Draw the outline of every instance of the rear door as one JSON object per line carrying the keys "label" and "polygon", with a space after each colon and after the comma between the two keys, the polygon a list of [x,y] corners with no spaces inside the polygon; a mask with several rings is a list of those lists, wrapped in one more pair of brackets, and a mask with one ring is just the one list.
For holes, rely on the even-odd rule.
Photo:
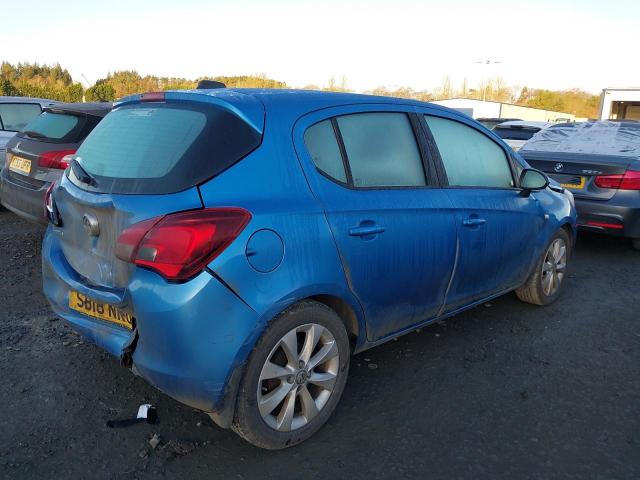
{"label": "rear door", "polygon": [[138,222],[173,212],[203,208],[197,185],[217,174],[243,157],[258,146],[262,134],[230,110],[205,102],[188,102],[181,97],[145,103],[133,102],[116,108],[103,119],[82,144],[53,196],[62,222],[53,231],[69,264],[87,284],[102,287],[121,289],[126,287],[134,267],[116,258],[114,251],[118,237],[124,229]]}
{"label": "rear door", "polygon": [[441,307],[454,264],[456,233],[449,200],[444,191],[429,181],[433,169],[419,140],[420,133],[416,116],[398,107],[379,105],[369,106],[345,107],[308,116],[296,125],[298,144],[312,188],[323,206],[343,263],[349,285],[365,310],[368,338],[374,341],[436,315]]}
{"label": "rear door", "polygon": [[461,117],[439,111],[432,111],[423,116],[429,133],[433,137],[436,154],[442,166],[441,175],[448,186],[447,193],[453,205],[459,242],[457,266],[446,301],[446,311],[451,311],[489,296],[517,286],[524,281],[531,265],[536,244],[544,222],[544,215],[534,193],[524,198],[516,186],[515,172],[507,149],[475,127],[473,123]]}

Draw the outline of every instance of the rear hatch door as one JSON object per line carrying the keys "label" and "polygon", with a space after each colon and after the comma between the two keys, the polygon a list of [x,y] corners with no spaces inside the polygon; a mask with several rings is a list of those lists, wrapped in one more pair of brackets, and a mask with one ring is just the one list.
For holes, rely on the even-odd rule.
{"label": "rear hatch door", "polygon": [[[138,222],[180,211],[203,208],[198,185],[221,172],[256,148],[261,140],[261,133],[236,110],[224,102],[187,100],[201,95],[169,92],[154,96],[155,101],[141,102],[139,95],[119,105],[103,119],[82,144],[53,195],[62,225],[53,229],[68,262],[88,285],[123,288],[127,286],[134,267],[118,259],[114,253],[118,238],[123,230]],[[263,119],[262,105],[256,118]]]}
{"label": "rear hatch door", "polygon": [[[202,204],[196,187],[169,195],[127,195],[97,194],[83,190],[77,186],[65,175],[55,193],[55,202],[62,224],[53,230],[58,238],[65,257],[70,266],[84,279],[87,285],[120,289],[127,286],[134,266],[119,259],[113,254],[119,236],[122,231],[135,223],[176,211],[201,208]],[[97,230],[91,231],[91,225],[97,225]]]}

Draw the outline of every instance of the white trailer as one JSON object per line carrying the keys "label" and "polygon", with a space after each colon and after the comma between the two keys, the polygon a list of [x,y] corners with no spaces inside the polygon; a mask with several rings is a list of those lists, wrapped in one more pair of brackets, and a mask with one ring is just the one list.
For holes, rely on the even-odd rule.
{"label": "white trailer", "polygon": [[520,119],[518,120],[549,122],[557,122],[576,121],[575,115],[564,112],[559,112],[499,102],[470,99],[456,98],[458,99],[449,99],[432,101],[431,103],[442,105],[459,111],[476,119],[489,118]]}
{"label": "white trailer", "polygon": [[640,88],[607,88],[602,91],[600,102],[600,120],[640,120]]}

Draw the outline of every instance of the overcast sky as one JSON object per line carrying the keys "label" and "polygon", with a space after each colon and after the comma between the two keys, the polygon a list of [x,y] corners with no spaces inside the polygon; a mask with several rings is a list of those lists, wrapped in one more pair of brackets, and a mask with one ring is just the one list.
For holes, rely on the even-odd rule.
{"label": "overcast sky", "polygon": [[[83,74],[92,82],[112,71],[135,68],[139,73],[192,78],[206,76],[262,73],[293,86],[324,85],[332,74],[338,79],[344,75],[350,88],[361,91],[379,86],[409,86],[417,90],[437,88],[447,74],[456,88],[467,77],[471,87],[485,77],[500,75],[511,85],[556,89],[578,87],[597,93],[606,86],[640,86],[640,64],[637,53],[640,12],[640,0],[439,0],[297,1],[127,0],[92,2],[85,0],[39,0],[17,1],[1,0],[0,60],[58,63],[69,69],[75,80],[84,82]],[[482,60],[500,61],[490,65],[477,64]]]}

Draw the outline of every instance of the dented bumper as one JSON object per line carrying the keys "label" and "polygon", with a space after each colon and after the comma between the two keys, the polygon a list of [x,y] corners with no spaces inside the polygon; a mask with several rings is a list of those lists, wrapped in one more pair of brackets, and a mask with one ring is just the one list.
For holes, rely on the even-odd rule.
{"label": "dented bumper", "polygon": [[[231,408],[236,395],[229,395],[229,390],[234,390],[231,380],[236,378],[252,347],[259,315],[206,270],[190,281],[182,284],[169,283],[151,271],[136,269],[126,289],[118,290],[103,289],[86,285],[66,260],[55,236],[48,230],[42,246],[44,292],[54,312],[85,338],[131,365],[132,370],[160,390],[181,402],[203,411],[217,413]],[[76,290],[90,297],[131,311],[135,317],[136,330],[132,331],[120,326],[84,315],[69,308],[68,299],[70,290]]]}

